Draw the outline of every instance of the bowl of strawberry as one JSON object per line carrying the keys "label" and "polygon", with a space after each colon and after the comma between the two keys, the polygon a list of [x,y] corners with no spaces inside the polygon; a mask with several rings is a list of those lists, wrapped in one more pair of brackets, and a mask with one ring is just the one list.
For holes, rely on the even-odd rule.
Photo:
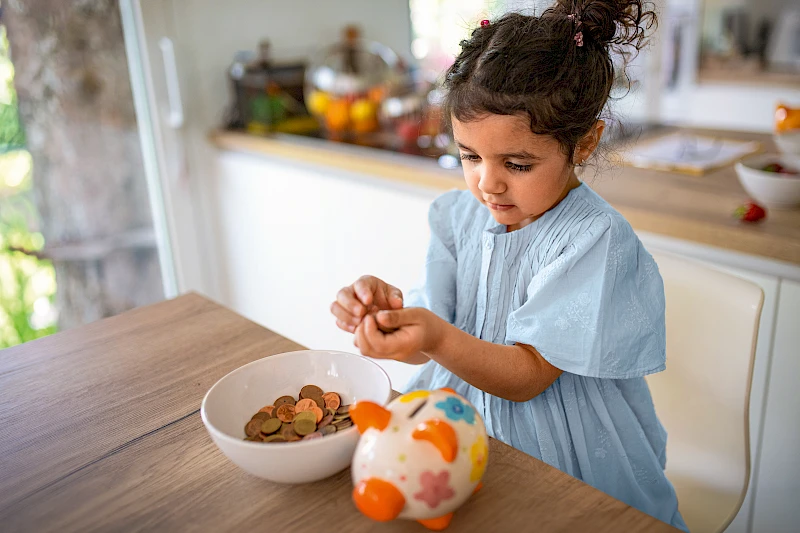
{"label": "bowl of strawberry", "polygon": [[800,157],[784,154],[767,153],[747,157],[736,163],[735,169],[740,182],[745,191],[761,206],[780,209],[788,209],[800,207]]}

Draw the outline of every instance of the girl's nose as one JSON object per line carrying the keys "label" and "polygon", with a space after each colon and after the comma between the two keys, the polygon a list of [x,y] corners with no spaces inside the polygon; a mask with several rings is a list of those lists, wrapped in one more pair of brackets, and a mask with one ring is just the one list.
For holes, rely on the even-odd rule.
{"label": "girl's nose", "polygon": [[483,193],[496,195],[505,192],[506,187],[502,177],[502,170],[495,168],[490,165],[484,163],[479,169],[480,175],[478,186]]}

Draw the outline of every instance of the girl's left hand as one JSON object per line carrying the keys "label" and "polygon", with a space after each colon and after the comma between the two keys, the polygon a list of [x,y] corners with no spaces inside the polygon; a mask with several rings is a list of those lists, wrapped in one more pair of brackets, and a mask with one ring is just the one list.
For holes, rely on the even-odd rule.
{"label": "girl's left hand", "polygon": [[373,358],[392,359],[403,362],[420,363],[420,352],[433,351],[440,341],[447,323],[427,309],[411,307],[397,310],[381,311],[374,315],[367,315],[356,329],[354,343],[360,350],[362,354]]}

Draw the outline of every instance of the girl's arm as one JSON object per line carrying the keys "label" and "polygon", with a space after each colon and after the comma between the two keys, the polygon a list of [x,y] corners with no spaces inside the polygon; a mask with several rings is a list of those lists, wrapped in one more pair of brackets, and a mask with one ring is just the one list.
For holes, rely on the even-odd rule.
{"label": "girl's arm", "polygon": [[[428,310],[421,308],[407,308],[399,310],[379,312],[375,317],[368,315],[355,331],[355,343],[364,355],[379,358],[388,358],[415,364],[419,364],[433,359],[468,383],[492,395],[518,402],[526,401],[545,391],[563,372],[549,363],[531,346],[520,344],[509,346],[496,344],[478,339],[443,320]],[[381,329],[391,331],[384,334]]]}

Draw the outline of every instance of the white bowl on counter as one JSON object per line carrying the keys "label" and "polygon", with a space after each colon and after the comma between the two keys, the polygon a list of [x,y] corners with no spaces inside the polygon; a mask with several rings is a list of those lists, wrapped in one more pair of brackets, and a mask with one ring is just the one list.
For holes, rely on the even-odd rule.
{"label": "white bowl on counter", "polygon": [[349,466],[359,438],[359,432],[355,426],[322,438],[283,443],[245,442],[244,426],[259,409],[272,403],[276,398],[285,395],[296,397],[303,386],[313,384],[328,392],[338,392],[344,405],[365,399],[383,405],[389,401],[392,391],[389,377],[379,365],[363,356],[342,352],[319,350],[304,350],[273,355],[247,364],[222,377],[206,394],[201,404],[201,418],[213,441],[230,460],[250,474],[279,483],[297,484],[317,481],[338,473]]}
{"label": "white bowl on counter", "polygon": [[767,164],[776,163],[800,172],[800,156],[794,156],[785,154],[767,153],[747,157],[736,163],[735,169],[740,182],[745,191],[758,203],[764,207],[780,209],[788,209],[800,207],[800,174],[794,175],[779,174],[762,170]]}
{"label": "white bowl on counter", "polygon": [[789,155],[800,156],[800,131],[796,130],[784,133],[777,133],[773,135],[774,142],[781,153]]}

